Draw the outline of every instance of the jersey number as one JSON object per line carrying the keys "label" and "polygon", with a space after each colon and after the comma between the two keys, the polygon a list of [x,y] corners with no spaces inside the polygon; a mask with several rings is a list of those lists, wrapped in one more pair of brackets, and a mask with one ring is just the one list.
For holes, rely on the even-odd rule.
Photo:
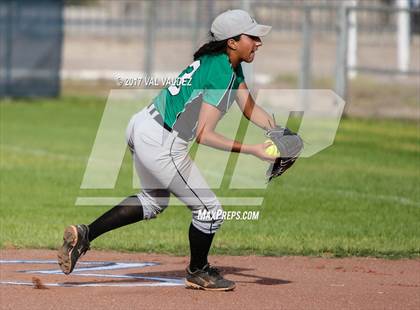
{"label": "jersey number", "polygon": [[193,62],[187,69],[192,68],[192,71],[188,72],[186,72],[181,76],[179,77],[180,81],[179,85],[172,85],[168,87],[168,92],[169,90],[170,94],[174,96],[178,94],[180,91],[182,85],[185,80],[191,80],[192,76],[196,70],[200,67],[200,60],[197,60]]}

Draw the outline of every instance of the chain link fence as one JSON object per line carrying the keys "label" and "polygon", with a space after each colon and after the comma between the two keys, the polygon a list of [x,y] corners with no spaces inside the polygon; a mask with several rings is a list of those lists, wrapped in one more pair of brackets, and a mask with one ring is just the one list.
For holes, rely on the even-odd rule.
{"label": "chain link fence", "polygon": [[[255,71],[261,75],[261,81],[273,80],[279,75],[298,75],[301,71],[303,48],[310,49],[312,69],[311,75],[315,77],[334,76],[340,26],[340,7],[347,1],[175,1],[109,1],[96,1],[90,6],[66,6],[64,11],[65,29],[64,71],[71,77],[76,76],[78,71],[85,72],[81,76],[95,75],[93,71],[98,70],[96,75],[111,78],[111,71],[129,71],[146,73],[177,72],[189,63],[195,49],[208,40],[208,33],[211,20],[221,11],[231,8],[244,8],[250,10],[259,22],[273,26],[273,32],[264,40],[264,44],[255,63]],[[386,70],[396,62],[396,53],[397,19],[393,3],[388,1],[369,1],[369,7],[363,6],[366,2],[356,1],[357,10],[357,57],[362,67],[380,65]],[[418,55],[420,44],[416,27],[411,27],[410,66],[414,71],[419,69]],[[310,42],[305,44],[308,37],[304,30],[308,10],[310,14]],[[410,12],[412,21],[418,20],[418,12]]]}
{"label": "chain link fence", "polygon": [[[419,83],[420,59],[420,0],[303,0],[299,1],[285,0],[270,1],[240,0],[227,1],[217,0],[162,1],[132,0],[80,0],[64,1],[61,14],[62,28],[54,20],[49,10],[38,10],[41,4],[31,4],[24,9],[26,1],[6,0],[0,4],[0,56],[1,60],[0,79],[16,74],[16,68],[10,63],[10,28],[6,28],[10,15],[10,3],[18,3],[22,11],[15,11],[17,30],[24,17],[36,24],[32,29],[43,25],[43,34],[62,29],[62,46],[56,46],[59,53],[59,77],[61,81],[76,80],[107,80],[114,81],[120,78],[139,77],[147,75],[171,77],[175,76],[191,62],[194,51],[209,39],[210,24],[215,16],[226,9],[241,8],[249,11],[259,23],[273,25],[273,30],[264,40],[250,71],[255,73],[251,82],[269,87],[315,88],[320,87],[334,88],[344,98],[352,78],[367,75],[372,79],[389,82],[396,80],[402,85]],[[20,41],[35,47],[34,37],[28,32]],[[401,66],[401,32],[407,39],[403,56],[405,64]],[[37,64],[47,63],[53,58],[46,51],[44,56],[37,57]],[[401,17],[408,26],[405,33],[401,31]],[[28,68],[34,75],[39,68],[32,66]],[[28,47],[25,52],[30,53],[33,49]],[[330,83],[319,83],[326,80]]]}

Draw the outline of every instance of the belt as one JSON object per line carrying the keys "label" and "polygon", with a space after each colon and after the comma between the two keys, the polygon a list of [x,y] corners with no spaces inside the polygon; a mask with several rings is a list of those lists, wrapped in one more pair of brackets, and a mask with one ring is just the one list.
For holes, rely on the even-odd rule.
{"label": "belt", "polygon": [[184,137],[181,133],[175,130],[165,123],[161,115],[157,109],[155,107],[153,103],[147,107],[147,110],[148,112],[156,122],[157,122],[168,131],[171,132],[177,133],[177,136],[183,140],[188,142],[188,138]]}
{"label": "belt", "polygon": [[147,109],[149,113],[153,118],[156,121],[163,127],[170,132],[174,131],[173,130],[172,128],[165,123],[161,115],[154,106],[153,104],[151,105],[149,105]]}

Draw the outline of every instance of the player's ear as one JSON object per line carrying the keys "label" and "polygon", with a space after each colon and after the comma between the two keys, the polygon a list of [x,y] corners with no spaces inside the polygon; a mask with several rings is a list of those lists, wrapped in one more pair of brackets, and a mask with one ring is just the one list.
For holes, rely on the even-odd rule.
{"label": "player's ear", "polygon": [[230,49],[234,50],[238,49],[237,48],[238,41],[235,41],[235,40],[231,38],[232,39],[228,39],[227,44]]}

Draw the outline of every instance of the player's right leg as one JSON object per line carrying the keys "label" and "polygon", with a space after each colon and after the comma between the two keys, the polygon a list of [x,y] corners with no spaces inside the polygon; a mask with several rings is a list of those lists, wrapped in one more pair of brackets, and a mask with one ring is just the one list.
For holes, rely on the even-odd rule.
{"label": "player's right leg", "polygon": [[[143,190],[138,195],[129,197],[113,208],[101,216],[89,225],[71,225],[65,229],[63,240],[63,244],[58,252],[58,261],[63,273],[68,274],[72,272],[78,259],[88,250],[91,242],[99,236],[114,229],[140,221],[154,218],[167,207],[170,193],[166,188],[155,176],[151,169],[160,169],[161,162],[156,162],[157,154],[162,153],[163,149],[159,139],[155,137],[155,141],[145,141],[141,139],[147,133],[155,129],[155,136],[159,137],[159,131],[164,131],[145,111],[132,118],[127,129],[127,141],[132,153],[137,173],[139,176]],[[136,118],[138,119],[139,128],[135,130]],[[152,164],[148,163],[152,160]]]}
{"label": "player's right leg", "polygon": [[59,265],[64,274],[70,274],[73,270],[79,258],[87,252],[90,248],[90,242],[99,236],[111,230],[143,220],[143,208],[137,196],[130,196],[125,199],[118,205],[113,208],[102,215],[89,225],[79,224],[81,225],[71,225],[65,228],[63,238],[63,245],[59,248],[57,256]]}
{"label": "player's right leg", "polygon": [[71,225],[65,228],[64,232],[63,241],[63,245],[59,248],[57,256],[58,260],[58,264],[63,272],[68,275],[72,272],[79,257],[85,254],[90,248],[90,243],[88,239],[88,226],[81,224],[83,225]]}

